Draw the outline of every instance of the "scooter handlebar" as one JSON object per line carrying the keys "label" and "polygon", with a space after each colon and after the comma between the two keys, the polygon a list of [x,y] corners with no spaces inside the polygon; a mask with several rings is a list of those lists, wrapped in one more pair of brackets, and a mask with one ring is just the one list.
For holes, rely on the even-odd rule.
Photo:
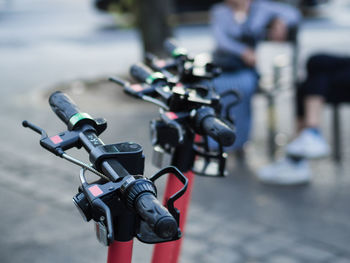
{"label": "scooter handlebar", "polygon": [[52,93],[49,99],[49,103],[51,107],[54,112],[67,126],[72,116],[77,115],[75,114],[80,113],[80,111],[77,105],[65,94],[59,91]]}
{"label": "scooter handlebar", "polygon": [[164,47],[165,49],[171,56],[177,58],[175,57],[183,56],[187,57],[187,50],[181,47],[177,46],[175,42],[170,39],[166,39],[164,43]]}
{"label": "scooter handlebar", "polygon": [[146,82],[147,79],[151,76],[153,72],[150,68],[143,64],[139,63],[138,64],[132,65],[130,69],[130,74],[137,80],[141,82]]}
{"label": "scooter handlebar", "polygon": [[164,46],[165,50],[170,54],[172,54],[173,51],[178,48],[174,42],[169,39],[167,39],[166,41],[165,39]]}
{"label": "scooter handlebar", "polygon": [[170,238],[175,236],[178,231],[178,227],[177,223],[175,219],[169,212],[156,198],[152,193],[147,192],[138,196],[135,201],[134,206],[136,211],[143,219],[150,226],[159,237],[164,238]]}
{"label": "scooter handlebar", "polygon": [[209,116],[202,120],[202,128],[205,134],[209,135],[211,137],[219,143],[224,146],[229,146],[233,144],[235,140],[235,134],[233,130],[225,123],[219,119],[215,117]]}
{"label": "scooter handlebar", "polygon": [[203,107],[198,109],[194,118],[194,123],[196,130],[199,134],[207,135],[211,137],[223,146],[229,146],[233,144],[235,140],[235,133],[233,129],[223,121],[216,117],[215,113],[213,108],[207,107]]}

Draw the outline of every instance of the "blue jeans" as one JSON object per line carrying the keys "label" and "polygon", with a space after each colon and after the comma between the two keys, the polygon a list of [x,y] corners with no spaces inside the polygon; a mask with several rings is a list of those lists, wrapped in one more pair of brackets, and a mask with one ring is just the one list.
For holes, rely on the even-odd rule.
{"label": "blue jeans", "polygon": [[[235,123],[236,139],[235,143],[231,146],[225,147],[225,151],[231,152],[238,149],[241,149],[245,143],[249,140],[252,123],[252,116],[251,101],[252,97],[256,90],[258,83],[258,75],[255,70],[251,69],[245,69],[235,72],[224,72],[218,77],[213,80],[213,84],[216,91],[220,94],[229,90],[233,90],[237,91],[241,94],[242,100],[239,104],[232,108],[231,109],[229,115],[234,119]],[[233,100],[232,96],[228,96],[221,99],[222,106],[222,116],[225,116],[225,112],[227,105]],[[209,137],[209,142],[210,148],[216,148],[216,142]]]}

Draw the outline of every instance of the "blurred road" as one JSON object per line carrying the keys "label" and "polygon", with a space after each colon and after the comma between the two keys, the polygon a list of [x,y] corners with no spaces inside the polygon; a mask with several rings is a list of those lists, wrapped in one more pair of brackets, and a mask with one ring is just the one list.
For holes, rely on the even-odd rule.
{"label": "blurred road", "polygon": [[[1,211],[0,230],[0,262],[6,263],[29,262],[105,262],[107,250],[97,243],[90,223],[84,223],[70,200],[77,190],[79,169],[47,153],[38,144],[38,135],[21,127],[21,120],[27,119],[46,129],[50,135],[64,130],[64,126],[51,111],[47,102],[47,95],[55,87],[65,88],[83,110],[94,116],[103,116],[108,120],[109,128],[101,138],[107,143],[131,140],[144,144],[146,157],[146,174],[151,175],[155,170],[150,163],[151,151],[148,136],[148,121],[158,114],[156,107],[127,98],[119,89],[110,84],[97,80],[113,74],[126,75],[130,64],[140,60],[140,46],[137,31],[114,27],[114,17],[94,12],[89,1],[77,0],[73,1],[63,0],[9,0],[0,2],[0,79],[2,95],[0,99],[1,146],[0,151],[0,207]],[[312,162],[314,177],[311,185],[294,187],[274,187],[261,184],[254,178],[254,171],[267,162],[265,145],[266,131],[265,100],[258,96],[253,103],[256,110],[252,145],[248,149],[247,166],[237,165],[233,157],[229,161],[229,176],[223,179],[196,177],[182,259],[182,263],[207,262],[286,262],[350,262],[350,211],[349,206],[350,190],[349,161],[350,139],[349,108],[342,108],[342,123],[344,147],[344,158],[342,166],[338,166],[330,159]],[[323,50],[349,54],[350,36],[350,1],[332,1],[332,5],[322,9],[322,16],[306,22],[300,34],[301,64],[310,53]],[[183,26],[176,29],[176,35],[182,45],[195,53],[211,50],[210,32],[206,26]],[[279,130],[290,137],[293,133],[291,92],[287,92],[278,97]],[[134,262],[147,262],[151,252],[151,246],[136,242]],[[324,134],[330,139],[330,113],[328,108],[325,113]],[[267,48],[260,56],[269,58],[276,48]],[[260,66],[263,71],[270,68],[266,58]],[[72,155],[85,159],[83,153],[73,150]]]}

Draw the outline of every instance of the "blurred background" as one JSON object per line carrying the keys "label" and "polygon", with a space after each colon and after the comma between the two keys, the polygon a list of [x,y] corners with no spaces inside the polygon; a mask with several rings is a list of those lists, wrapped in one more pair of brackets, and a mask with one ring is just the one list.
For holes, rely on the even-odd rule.
{"label": "blurred background", "polygon": [[[163,56],[162,41],[171,35],[192,54],[213,51],[213,41],[208,22],[208,10],[215,1],[125,0],[116,1],[62,0],[0,0],[0,79],[2,95],[0,99],[1,123],[0,172],[0,262],[9,263],[26,262],[102,262],[106,260],[107,249],[97,242],[92,225],[82,220],[71,200],[77,190],[79,168],[53,156],[40,147],[38,135],[21,127],[22,120],[27,119],[45,129],[51,135],[65,130],[65,126],[52,112],[47,101],[49,94],[55,90],[66,91],[82,109],[95,117],[106,117],[109,127],[102,137],[105,143],[134,141],[143,145],[146,157],[146,176],[152,175],[156,170],[150,162],[152,150],[148,133],[149,120],[157,116],[158,108],[129,98],[115,85],[108,83],[107,78],[112,75],[127,77],[130,65],[143,59],[145,49]],[[350,208],[350,183],[349,164],[350,140],[349,107],[345,104],[340,106],[341,142],[342,161],[336,162],[332,157],[312,162],[313,180],[309,185],[284,187],[261,184],[254,176],[256,170],[269,162],[267,138],[268,134],[267,105],[265,96],[257,95],[254,99],[254,125],[252,139],[247,148],[246,162],[242,164],[232,155],[228,161],[229,176],[225,178],[196,177],[181,260],[185,263],[198,262],[330,262],[340,263],[350,262]],[[310,54],[321,51],[350,55],[350,0],[310,1],[290,1],[289,2],[302,10],[304,17],[298,36],[298,75],[303,76],[305,60]],[[275,58],[282,55],[284,59],[285,89],[276,96],[277,121],[276,156],[294,133],[293,100],[294,93],[290,79],[293,57],[293,47],[289,44],[262,43],[258,48],[258,69],[265,80],[271,79]],[[152,246],[136,242],[133,262],[149,262]],[[332,108],[326,107],[322,131],[332,146],[333,130]],[[83,151],[71,150],[72,155],[87,160]]]}

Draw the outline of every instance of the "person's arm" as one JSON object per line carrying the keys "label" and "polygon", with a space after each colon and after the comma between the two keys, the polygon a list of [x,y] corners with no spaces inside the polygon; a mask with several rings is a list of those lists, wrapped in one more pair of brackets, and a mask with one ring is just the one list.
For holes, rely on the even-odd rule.
{"label": "person's arm", "polygon": [[289,27],[292,26],[297,26],[301,21],[302,17],[300,12],[296,8],[292,6],[287,4],[269,1],[262,1],[262,3],[268,11],[271,18],[279,19]]}
{"label": "person's arm", "polygon": [[229,13],[225,9],[220,6],[215,6],[211,11],[211,25],[215,42],[216,42],[217,49],[236,55],[241,57],[243,53],[247,48],[247,46],[236,39],[227,32],[227,27],[234,26],[230,20]]}

